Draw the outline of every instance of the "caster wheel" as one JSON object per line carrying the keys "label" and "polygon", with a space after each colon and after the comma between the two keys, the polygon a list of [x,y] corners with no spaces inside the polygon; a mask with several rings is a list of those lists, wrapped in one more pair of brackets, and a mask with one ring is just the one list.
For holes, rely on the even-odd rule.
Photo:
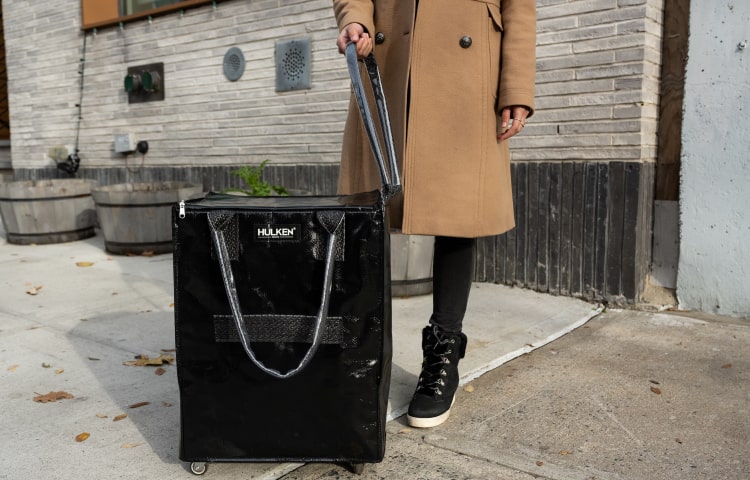
{"label": "caster wheel", "polygon": [[198,475],[202,475],[206,472],[207,468],[207,467],[206,463],[202,462],[194,462],[190,464],[190,470],[193,474]]}
{"label": "caster wheel", "polygon": [[352,463],[349,468],[351,472],[357,475],[359,475],[363,474],[365,465],[364,463]]}

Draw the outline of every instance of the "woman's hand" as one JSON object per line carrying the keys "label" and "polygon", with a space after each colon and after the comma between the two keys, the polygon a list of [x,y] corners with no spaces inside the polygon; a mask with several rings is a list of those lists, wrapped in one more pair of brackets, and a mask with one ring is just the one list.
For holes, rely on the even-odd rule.
{"label": "woman's hand", "polygon": [[350,23],[341,30],[336,42],[338,50],[341,54],[345,54],[346,45],[350,42],[355,43],[358,55],[361,59],[367,56],[373,51],[373,46],[372,39],[369,34],[365,30],[364,26],[358,23]]}
{"label": "woman's hand", "polygon": [[501,112],[501,126],[502,132],[497,135],[498,141],[503,141],[508,139],[521,132],[525,125],[526,119],[529,113],[529,109],[524,106],[513,106],[503,108]]}

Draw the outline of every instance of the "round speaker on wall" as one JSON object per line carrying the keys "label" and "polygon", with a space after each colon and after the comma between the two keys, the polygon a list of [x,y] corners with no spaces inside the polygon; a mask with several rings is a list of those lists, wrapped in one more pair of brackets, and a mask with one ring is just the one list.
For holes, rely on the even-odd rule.
{"label": "round speaker on wall", "polygon": [[241,78],[245,69],[245,60],[242,51],[237,47],[232,47],[225,53],[223,64],[223,71],[226,78],[231,81],[235,81]]}

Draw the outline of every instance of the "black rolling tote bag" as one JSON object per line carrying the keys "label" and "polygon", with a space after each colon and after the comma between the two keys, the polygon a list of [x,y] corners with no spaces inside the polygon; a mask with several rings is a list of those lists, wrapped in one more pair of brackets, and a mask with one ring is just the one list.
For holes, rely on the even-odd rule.
{"label": "black rolling tote bag", "polygon": [[346,196],[252,197],[210,194],[204,198],[179,202],[173,216],[176,356],[180,401],[180,459],[190,463],[193,473],[202,474],[209,462],[334,462],[347,463],[353,471],[360,473],[365,463],[378,462],[384,457],[386,416],[392,356],[389,239],[385,203],[401,190],[389,122],[377,67],[372,56],[363,62],[374,91],[388,159],[386,168],[366,101],[356,53],[351,45],[347,50],[347,61],[355,93],[383,179],[382,190]]}

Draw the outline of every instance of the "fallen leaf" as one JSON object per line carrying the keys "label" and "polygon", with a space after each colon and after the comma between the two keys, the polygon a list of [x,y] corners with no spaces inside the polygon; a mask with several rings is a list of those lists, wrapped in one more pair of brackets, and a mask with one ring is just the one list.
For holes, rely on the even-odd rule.
{"label": "fallen leaf", "polygon": [[41,366],[44,368],[51,368],[51,365],[49,363],[43,362]]}
{"label": "fallen leaf", "polygon": [[165,364],[170,364],[174,363],[174,356],[162,354],[157,357],[150,357],[146,355],[139,355],[135,357],[136,359],[134,360],[123,362],[123,365],[130,366],[161,366]]}
{"label": "fallen leaf", "polygon": [[660,395],[662,393],[660,389],[656,387],[651,387],[650,390],[655,394]]}
{"label": "fallen leaf", "polygon": [[720,368],[727,369],[732,368],[732,364],[730,363],[726,364],[725,364]]}
{"label": "fallen leaf", "polygon": [[12,372],[16,371],[19,367],[21,365],[15,364],[10,366],[7,369],[8,372]]}
{"label": "fallen leaf", "polygon": [[400,430],[399,429],[398,434],[406,434],[411,432],[412,430],[408,428],[404,428]]}
{"label": "fallen leaf", "polygon": [[98,361],[101,359],[93,357],[88,357],[87,356],[88,360],[93,361]]}
{"label": "fallen leaf", "polygon": [[127,418],[127,414],[120,414],[116,416],[115,416],[113,420],[113,422],[117,422],[122,420],[126,418]]}
{"label": "fallen leaf", "polygon": [[649,380],[649,382],[653,384],[657,385],[661,384],[657,381],[653,380]]}
{"label": "fallen leaf", "polygon": [[126,443],[121,445],[121,448],[128,449],[137,447],[141,445],[143,445],[143,443]]}
{"label": "fallen leaf", "polygon": [[109,417],[105,414],[98,413],[97,415],[96,413],[96,417],[98,418],[105,419]]}
{"label": "fallen leaf", "polygon": [[173,404],[165,401],[163,401],[162,404],[162,406],[166,407],[170,407],[174,405]]}
{"label": "fallen leaf", "polygon": [[75,398],[72,394],[62,391],[58,391],[56,392],[50,392],[47,394],[42,395],[40,394],[33,398],[33,401],[40,403],[48,403],[55,402],[59,400]]}
{"label": "fallen leaf", "polygon": [[169,306],[170,308],[174,308],[175,304],[173,303],[172,302]]}
{"label": "fallen leaf", "polygon": [[155,370],[155,374],[158,376],[162,376],[166,371],[164,368],[160,367]]}
{"label": "fallen leaf", "polygon": [[127,406],[127,408],[133,409],[138,408],[145,406],[150,405],[150,402],[140,402],[138,403],[132,404]]}
{"label": "fallen leaf", "polygon": [[35,286],[37,287],[32,287],[32,288],[26,291],[26,293],[33,296],[38,294],[43,287],[44,286]]}
{"label": "fallen leaf", "polygon": [[469,384],[464,387],[464,391],[471,393],[475,391],[475,387],[471,384]]}
{"label": "fallen leaf", "polygon": [[64,369],[59,369],[55,371],[55,374],[58,375],[64,373]]}
{"label": "fallen leaf", "polygon": [[564,450],[560,452],[560,455],[570,455],[573,453],[566,450]]}
{"label": "fallen leaf", "polygon": [[544,465],[544,462],[542,461],[536,461],[536,465],[540,467]]}
{"label": "fallen leaf", "polygon": [[82,261],[78,261],[80,262],[76,262],[76,266],[81,267],[90,267],[94,265],[94,263],[92,262]]}
{"label": "fallen leaf", "polygon": [[153,251],[145,251],[141,253],[142,256],[147,257],[151,257],[155,255],[155,252]]}
{"label": "fallen leaf", "polygon": [[90,437],[90,434],[88,432],[84,432],[82,433],[81,433],[75,437],[76,442],[82,442],[86,440]]}
{"label": "fallen leaf", "polygon": [[678,444],[682,444],[683,442],[680,438],[676,438],[675,440]]}

